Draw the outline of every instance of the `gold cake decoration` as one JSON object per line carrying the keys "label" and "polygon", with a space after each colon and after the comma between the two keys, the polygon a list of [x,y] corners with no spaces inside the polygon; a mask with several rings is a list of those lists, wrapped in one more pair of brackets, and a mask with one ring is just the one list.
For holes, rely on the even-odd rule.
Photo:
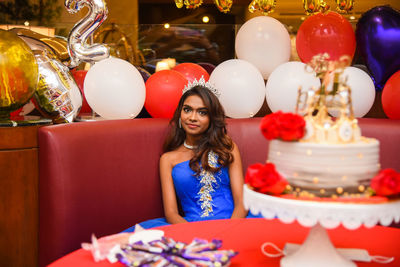
{"label": "gold cake decoration", "polygon": [[[359,141],[361,137],[361,132],[353,111],[351,93],[351,89],[347,84],[347,78],[343,74],[345,68],[350,65],[351,61],[348,56],[344,56],[336,61],[329,61],[329,54],[321,54],[314,57],[306,67],[307,72],[311,69],[317,73],[317,75],[321,80],[321,84],[320,88],[311,88],[305,89],[299,88],[296,109],[296,113],[303,115],[306,122],[306,133],[301,141],[318,143],[339,144],[345,144]],[[332,117],[330,114],[337,116],[337,118]]]}

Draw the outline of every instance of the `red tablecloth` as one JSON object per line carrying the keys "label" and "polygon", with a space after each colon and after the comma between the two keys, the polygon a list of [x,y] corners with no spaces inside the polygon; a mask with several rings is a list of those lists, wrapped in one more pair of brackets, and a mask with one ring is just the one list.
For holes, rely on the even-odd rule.
{"label": "red tablecloth", "polygon": [[[306,237],[309,229],[301,226],[297,223],[287,224],[282,223],[277,220],[255,219],[238,219],[234,220],[220,220],[188,223],[166,226],[157,228],[164,231],[166,236],[170,237],[177,241],[189,242],[196,237],[210,240],[214,238],[223,240],[223,245],[222,249],[232,249],[240,253],[232,259],[231,267],[240,266],[279,266],[280,258],[269,258],[262,254],[260,248],[263,243],[268,241],[274,243],[282,249],[285,243],[302,243]],[[357,262],[358,266],[370,267],[375,266],[385,267],[394,266],[400,266],[400,229],[388,227],[377,226],[372,228],[368,228],[362,227],[355,230],[350,230],[340,227],[327,231],[331,239],[336,248],[362,248],[368,250],[370,255],[378,255],[390,257],[396,257],[394,261],[388,264],[368,263]],[[90,252],[80,249],[56,261],[49,266],[54,267],[65,267],[76,266],[95,267],[110,266],[114,267],[125,266],[119,263],[111,264],[106,261],[95,263]]]}

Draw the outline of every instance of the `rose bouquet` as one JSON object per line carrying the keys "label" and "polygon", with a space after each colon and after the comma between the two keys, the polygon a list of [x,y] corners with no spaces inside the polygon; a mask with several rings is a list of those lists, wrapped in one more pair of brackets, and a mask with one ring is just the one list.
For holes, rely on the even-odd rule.
{"label": "rose bouquet", "polygon": [[374,191],[376,195],[383,196],[394,196],[400,194],[400,173],[397,172],[393,169],[389,168],[387,169],[382,170],[372,179],[371,183],[371,187]]}
{"label": "rose bouquet", "polygon": [[304,136],[306,123],[303,117],[297,114],[291,113],[283,113],[282,110],[274,113],[267,115],[261,120],[260,127],[261,131],[265,138],[269,140],[276,139],[280,139],[284,141],[296,141],[300,139]]}
{"label": "rose bouquet", "polygon": [[277,195],[282,194],[289,183],[276,171],[274,164],[270,163],[263,164],[257,163],[248,167],[245,177],[245,183],[252,187],[256,191],[262,193]]}

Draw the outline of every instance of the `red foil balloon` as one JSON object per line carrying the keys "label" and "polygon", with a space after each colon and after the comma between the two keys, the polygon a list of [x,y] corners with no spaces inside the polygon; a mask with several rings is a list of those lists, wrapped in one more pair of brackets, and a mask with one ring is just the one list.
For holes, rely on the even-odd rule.
{"label": "red foil balloon", "polygon": [[188,82],[184,75],[174,70],[163,70],[155,73],[147,80],[145,84],[146,88],[146,97],[144,105],[149,114],[154,118],[172,118],[173,114],[175,110],[178,105],[179,100],[182,95],[182,91],[187,83]]}
{"label": "red foil balloon", "polygon": [[312,57],[318,54],[328,53],[330,57],[329,60],[336,60],[345,55],[349,56],[352,59],[354,55],[356,46],[356,41],[354,31],[350,23],[341,15],[335,12],[330,12],[326,13],[319,13],[311,16],[302,23],[297,33],[296,46],[297,52],[302,62],[307,63],[312,59]]}
{"label": "red foil balloon", "polygon": [[381,100],[382,102],[382,106],[385,113],[389,118],[394,119],[400,119],[400,71],[398,71],[392,75],[388,80],[385,85],[383,89]]}
{"label": "red foil balloon", "polygon": [[173,70],[177,71],[184,75],[186,79],[190,82],[193,82],[194,79],[198,80],[203,76],[206,82],[209,80],[209,75],[207,71],[204,68],[197,64],[191,63],[181,63],[173,68]]}
{"label": "red foil balloon", "polygon": [[87,102],[87,101],[84,94],[84,82],[87,72],[87,70],[72,70],[71,73],[73,76],[79,88],[81,93],[82,93],[82,97],[83,101],[82,102],[82,106],[79,114],[87,113],[91,113],[92,111],[92,110]]}

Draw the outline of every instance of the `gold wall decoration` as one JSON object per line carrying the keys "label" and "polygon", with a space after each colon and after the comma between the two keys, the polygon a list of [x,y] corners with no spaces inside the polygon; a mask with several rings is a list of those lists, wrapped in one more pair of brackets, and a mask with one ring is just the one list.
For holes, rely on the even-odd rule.
{"label": "gold wall decoration", "polygon": [[262,12],[263,15],[266,15],[274,11],[276,6],[276,0],[253,0],[248,7],[249,12],[254,13],[252,12],[258,11]]}
{"label": "gold wall decoration", "polygon": [[[174,0],[177,7],[177,8],[181,8],[184,6],[188,9],[193,9],[197,8],[202,5],[203,1],[201,0]],[[214,0],[214,3],[219,11],[225,13],[229,12],[232,6],[233,2],[232,0]]]}
{"label": "gold wall decoration", "polygon": [[354,5],[354,0],[336,0],[336,4],[337,4],[336,10],[341,13],[347,13],[353,9]]}
{"label": "gold wall decoration", "polygon": [[[259,11],[264,15],[274,12],[277,2],[276,0],[252,0],[248,7],[249,12],[252,13]],[[330,5],[323,0],[302,0],[302,4],[305,14],[309,15],[314,14],[320,12],[326,12],[330,9]],[[336,10],[341,13],[348,13],[353,10],[355,0],[336,0]],[[177,7],[181,9],[184,5],[188,9],[194,9],[202,5],[203,0],[174,0]],[[229,12],[232,6],[233,2],[232,0],[214,0],[214,2],[219,11],[226,13]]]}
{"label": "gold wall decoration", "polygon": [[325,1],[321,0],[302,0],[303,2],[303,6],[304,10],[307,15],[312,14],[319,12],[323,12],[327,11],[330,7]]}

